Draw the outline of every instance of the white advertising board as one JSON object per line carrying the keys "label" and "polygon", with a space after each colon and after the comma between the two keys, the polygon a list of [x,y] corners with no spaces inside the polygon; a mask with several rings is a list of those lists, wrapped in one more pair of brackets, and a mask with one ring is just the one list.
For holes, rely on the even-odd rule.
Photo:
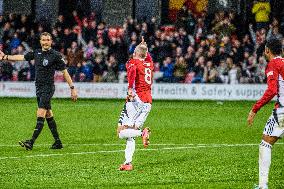
{"label": "white advertising board", "polygon": [[[266,88],[266,85],[254,84],[240,84],[236,85],[216,84],[154,84],[152,92],[154,99],[162,99],[195,100],[256,100],[260,98],[263,94]],[[76,83],[75,85],[77,89],[79,98],[125,98],[127,90],[127,84],[103,83]],[[28,82],[0,82],[0,97],[35,97],[35,88],[34,83]],[[58,98],[63,98],[70,97],[70,89],[66,83],[55,83],[56,89],[54,96]]]}

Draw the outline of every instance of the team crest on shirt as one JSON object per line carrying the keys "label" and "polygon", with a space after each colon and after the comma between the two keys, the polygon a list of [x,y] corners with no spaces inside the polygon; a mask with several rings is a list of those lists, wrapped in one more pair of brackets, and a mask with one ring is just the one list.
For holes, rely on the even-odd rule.
{"label": "team crest on shirt", "polygon": [[47,66],[49,62],[47,59],[43,59],[43,66]]}

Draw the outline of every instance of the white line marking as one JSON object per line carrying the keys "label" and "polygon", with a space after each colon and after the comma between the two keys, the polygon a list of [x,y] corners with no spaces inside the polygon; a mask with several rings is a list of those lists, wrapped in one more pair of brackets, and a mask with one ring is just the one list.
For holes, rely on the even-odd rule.
{"label": "white line marking", "polygon": [[[253,146],[257,146],[260,144],[184,144],[184,146],[176,147],[155,148],[141,149],[136,149],[136,151],[154,151],[173,150],[179,150],[190,149],[207,148],[211,148],[230,147],[238,147]],[[106,151],[102,151],[84,152],[64,153],[62,154],[42,154],[23,156],[17,156],[19,157],[13,156],[0,157],[0,160],[15,159],[20,160],[24,158],[28,158],[45,157],[59,156],[76,155],[98,154],[103,153],[113,153],[124,152],[124,150],[110,150]],[[275,143],[279,145],[284,143]]]}
{"label": "white line marking", "polygon": [[[194,143],[188,144],[179,144],[171,143],[165,144],[167,143],[162,144],[156,143],[150,143],[151,146],[201,146],[205,145],[206,146],[211,145],[209,146],[219,145],[223,145],[225,146],[232,145],[236,146],[241,145],[251,145],[251,144],[192,144]],[[66,146],[125,146],[125,144],[101,144],[97,143],[83,144],[69,144],[67,143],[63,145]],[[0,144],[0,147],[20,147],[20,145],[10,144]],[[52,144],[36,144],[35,147],[40,146],[49,146]],[[284,143],[275,143],[279,145],[284,144]],[[144,144],[135,144],[141,146]],[[253,144],[252,145],[256,145],[257,144]]]}
{"label": "white line marking", "polygon": [[[64,144],[64,146],[123,146],[126,144],[103,144],[96,143],[92,144]],[[195,144],[175,144],[171,143],[167,144],[153,144],[151,143],[152,146],[164,146],[183,145],[181,146],[188,145],[197,145]],[[0,144],[0,147],[19,147],[19,145],[9,144]],[[35,144],[37,145],[33,145],[36,146],[49,146],[52,144]],[[138,145],[144,145],[142,144],[135,144]]]}

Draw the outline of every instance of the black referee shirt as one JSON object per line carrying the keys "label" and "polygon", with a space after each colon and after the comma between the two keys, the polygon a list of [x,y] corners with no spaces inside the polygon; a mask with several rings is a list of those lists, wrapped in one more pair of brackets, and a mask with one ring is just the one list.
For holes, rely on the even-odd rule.
{"label": "black referee shirt", "polygon": [[42,51],[42,49],[38,49],[33,52],[28,53],[24,56],[25,60],[30,61],[34,59],[35,61],[35,85],[38,87],[49,86],[53,86],[54,84],[54,75],[56,70],[61,71],[62,71],[67,68],[66,67],[65,62],[63,58],[60,53],[52,49],[51,49],[47,51]]}

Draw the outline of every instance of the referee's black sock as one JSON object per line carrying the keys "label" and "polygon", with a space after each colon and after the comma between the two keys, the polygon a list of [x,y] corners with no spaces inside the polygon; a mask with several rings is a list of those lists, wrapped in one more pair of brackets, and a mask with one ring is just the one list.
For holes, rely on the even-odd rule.
{"label": "referee's black sock", "polygon": [[44,125],[44,118],[42,117],[37,117],[37,123],[35,128],[34,131],[31,141],[33,144],[38,137],[40,133],[41,132]]}
{"label": "referee's black sock", "polygon": [[56,141],[60,141],[59,135],[57,130],[57,126],[55,121],[53,117],[49,117],[51,118],[46,118],[49,128],[55,140]]}

